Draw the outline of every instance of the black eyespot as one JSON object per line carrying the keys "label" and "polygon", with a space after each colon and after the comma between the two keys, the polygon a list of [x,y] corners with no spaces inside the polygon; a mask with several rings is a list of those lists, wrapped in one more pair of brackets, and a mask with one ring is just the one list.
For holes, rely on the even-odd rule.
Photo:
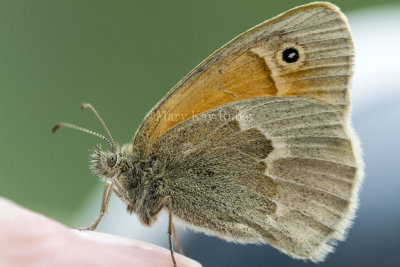
{"label": "black eyespot", "polygon": [[115,165],[117,161],[117,156],[116,154],[112,154],[111,156],[107,158],[107,163],[109,167],[111,167],[115,166]]}
{"label": "black eyespot", "polygon": [[283,61],[287,62],[288,63],[293,63],[297,61],[298,61],[299,57],[299,53],[297,49],[293,48],[288,48],[283,51],[282,56]]}

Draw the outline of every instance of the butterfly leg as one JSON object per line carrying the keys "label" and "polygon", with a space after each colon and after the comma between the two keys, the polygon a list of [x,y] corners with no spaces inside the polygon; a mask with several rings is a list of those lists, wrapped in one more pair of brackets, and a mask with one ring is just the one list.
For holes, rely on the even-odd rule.
{"label": "butterfly leg", "polygon": [[123,190],[122,191],[120,184],[119,186],[118,180],[115,180],[114,186],[115,185],[112,189],[114,193],[115,193],[117,197],[121,199],[128,207],[130,204],[129,200],[125,197],[126,196],[122,194]]}
{"label": "butterfly leg", "polygon": [[[182,254],[182,250],[179,242],[177,236],[175,227],[172,221],[172,217],[171,215],[171,220],[172,232],[175,245],[176,249],[178,252],[178,253]],[[170,210],[169,213],[171,213]]]}
{"label": "butterfly leg", "polygon": [[87,230],[94,231],[103,217],[107,210],[111,195],[112,189],[114,186],[114,180],[111,182],[107,181],[104,190],[103,195],[101,208],[100,213],[93,223],[90,226],[82,228],[79,228],[79,230]]}
{"label": "butterfly leg", "polygon": [[[173,263],[174,267],[178,266],[176,264],[176,263],[174,255],[172,240],[172,232],[174,233],[174,237],[176,236],[174,227],[172,221],[172,213],[170,209],[170,201],[168,204],[168,232],[169,246]],[[174,229],[173,231],[171,230]],[[176,239],[175,240],[176,242]]]}
{"label": "butterfly leg", "polygon": [[173,266],[176,267],[176,263],[174,255],[172,240],[174,237],[175,245],[179,253],[181,253],[181,249],[178,240],[177,240],[175,228],[172,221],[171,199],[170,197],[165,197],[160,203],[151,213],[151,217],[157,215],[165,206],[168,210],[168,230],[169,246],[173,263]]}

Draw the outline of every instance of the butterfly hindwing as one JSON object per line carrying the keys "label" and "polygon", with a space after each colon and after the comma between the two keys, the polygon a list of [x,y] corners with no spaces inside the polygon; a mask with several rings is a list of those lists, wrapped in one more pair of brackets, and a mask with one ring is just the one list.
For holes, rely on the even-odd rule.
{"label": "butterfly hindwing", "polygon": [[344,120],[341,115],[340,108],[324,105],[310,98],[288,97],[260,97],[231,103],[203,113],[184,121],[167,131],[161,138],[158,163],[154,170],[162,172],[165,179],[165,188],[174,197],[173,210],[174,216],[202,231],[214,234],[226,239],[239,242],[268,243],[297,258],[320,260],[331,250],[330,243],[342,238],[352,218],[357,201],[355,193],[358,188],[357,158]]}

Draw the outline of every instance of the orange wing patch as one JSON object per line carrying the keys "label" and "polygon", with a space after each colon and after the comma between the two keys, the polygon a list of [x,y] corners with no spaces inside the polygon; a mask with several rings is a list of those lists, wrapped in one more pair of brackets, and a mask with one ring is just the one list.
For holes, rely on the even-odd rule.
{"label": "orange wing patch", "polygon": [[177,120],[171,121],[162,121],[158,126],[161,134],[178,123],[184,120],[210,109],[212,109],[231,102],[259,96],[272,95],[276,95],[276,89],[270,76],[270,73],[262,59],[250,52],[246,52],[229,63],[222,62],[213,66],[202,74],[191,84],[189,88],[182,88],[180,93],[171,95],[167,102],[158,110],[159,115],[166,115],[165,118],[174,118]]}
{"label": "orange wing patch", "polygon": [[[203,73],[192,83],[188,83],[178,91],[170,96],[158,110],[150,114],[147,121],[146,127],[152,131],[148,136],[147,144],[153,144],[169,129],[175,125],[185,120],[203,112],[223,105],[232,102],[267,95],[271,96],[276,95],[277,91],[264,60],[252,52],[247,51],[233,60],[232,57],[221,61],[217,64],[215,64]],[[228,60],[232,60],[231,62],[227,63]]]}

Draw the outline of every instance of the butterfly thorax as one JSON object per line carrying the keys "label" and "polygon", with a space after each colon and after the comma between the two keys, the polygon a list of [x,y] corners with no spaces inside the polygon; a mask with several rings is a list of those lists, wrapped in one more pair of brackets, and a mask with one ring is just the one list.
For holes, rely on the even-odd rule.
{"label": "butterfly thorax", "polygon": [[152,162],[145,162],[135,159],[132,147],[132,144],[126,144],[121,147],[117,145],[113,146],[107,151],[103,151],[98,144],[91,156],[91,169],[94,174],[100,177],[101,181],[111,181],[113,184],[113,190],[127,205],[127,209],[129,213],[133,212],[137,214],[141,222],[146,225],[150,225],[155,222],[157,215],[160,210],[160,204],[165,197],[163,180],[153,173]]}

